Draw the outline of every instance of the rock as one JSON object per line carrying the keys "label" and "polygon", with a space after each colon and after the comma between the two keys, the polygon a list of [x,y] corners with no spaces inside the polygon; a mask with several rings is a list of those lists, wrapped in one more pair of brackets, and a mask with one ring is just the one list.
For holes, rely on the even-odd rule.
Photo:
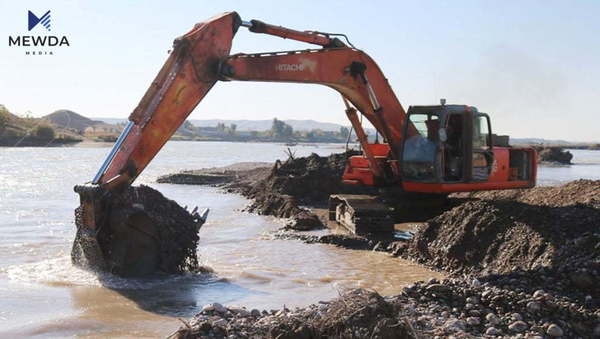
{"label": "rock", "polygon": [[594,279],[589,273],[585,272],[578,271],[571,274],[569,278],[570,278],[571,282],[578,288],[583,289],[587,289],[592,288],[595,284]]}
{"label": "rock", "polygon": [[251,315],[251,316],[255,317],[259,317],[261,316],[261,312],[257,309],[252,309],[250,313]]}
{"label": "rock", "polygon": [[593,332],[593,336],[596,337],[600,337],[600,324],[599,324],[594,328]]}
{"label": "rock", "polygon": [[521,321],[523,320],[523,316],[522,318],[521,314],[517,313],[513,313],[512,315],[511,313],[511,318],[516,321]]}
{"label": "rock", "polygon": [[480,324],[480,318],[476,317],[468,317],[466,320],[467,324],[471,326],[476,326]]}
{"label": "rock", "polygon": [[227,312],[227,309],[221,304],[216,302],[211,304],[214,310],[215,311],[219,313],[223,314]]}
{"label": "rock", "polygon": [[214,327],[218,327],[225,328],[227,325],[227,320],[221,318],[221,319],[216,320],[212,322],[212,326]]}
{"label": "rock", "polygon": [[304,231],[311,230],[324,227],[319,218],[314,214],[308,211],[302,211],[294,216],[287,224],[287,226],[295,230]]}
{"label": "rock", "polygon": [[466,299],[467,303],[475,304],[478,304],[479,302],[478,298],[476,297],[469,297]]}
{"label": "rock", "polygon": [[212,304],[208,304],[206,305],[202,308],[202,312],[211,312],[215,310],[215,308]]}
{"label": "rock", "polygon": [[509,330],[519,333],[524,332],[528,327],[527,323],[523,322],[525,321],[517,320],[519,321],[515,321],[508,326]]}
{"label": "rock", "polygon": [[494,327],[488,327],[485,333],[487,335],[496,336],[501,334],[501,331]]}
{"label": "rock", "polygon": [[528,311],[532,313],[535,313],[541,310],[541,305],[539,302],[533,301],[529,301],[526,306]]}
{"label": "rock", "polygon": [[501,323],[501,319],[495,314],[494,313],[490,313],[486,315],[486,319],[489,323],[493,325],[497,325]]}
{"label": "rock", "polygon": [[462,320],[461,320],[455,318],[451,319],[450,319],[445,322],[443,327],[447,330],[451,332],[460,332],[464,331],[466,327],[466,323]]}
{"label": "rock", "polygon": [[250,315],[250,312],[243,308],[239,307],[231,307],[229,310],[235,314],[236,314],[242,317],[245,317]]}
{"label": "rock", "polygon": [[480,287],[482,285],[480,281],[476,278],[474,278],[471,283],[474,287]]}
{"label": "rock", "polygon": [[388,251],[394,256],[399,256],[403,254],[407,247],[407,242],[403,241],[396,241],[394,242],[388,246]]}
{"label": "rock", "polygon": [[563,336],[564,332],[563,331],[559,326],[555,324],[551,324],[546,331],[547,334],[552,337],[558,337]]}
{"label": "rock", "polygon": [[308,339],[312,338],[311,332],[309,328],[303,325],[300,326],[294,330],[293,336],[294,338],[303,339]]}
{"label": "rock", "polygon": [[478,317],[481,316],[481,312],[477,309],[472,309],[473,310],[469,310],[468,314],[469,312],[470,315]]}
{"label": "rock", "polygon": [[[436,293],[446,294],[447,293],[451,291],[450,287],[446,286],[446,285],[434,283],[426,287],[426,290]],[[434,280],[436,279],[431,279]]]}
{"label": "rock", "polygon": [[206,321],[204,321],[198,325],[199,330],[202,331],[207,331],[211,330],[212,326],[210,322]]}
{"label": "rock", "polygon": [[533,295],[534,298],[543,297],[545,295],[545,291],[540,289],[541,290],[536,290]]}

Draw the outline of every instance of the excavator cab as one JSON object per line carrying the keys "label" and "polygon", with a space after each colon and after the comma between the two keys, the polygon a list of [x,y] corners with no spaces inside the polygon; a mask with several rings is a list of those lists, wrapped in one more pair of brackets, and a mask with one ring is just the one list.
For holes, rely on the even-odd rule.
{"label": "excavator cab", "polygon": [[406,139],[403,147],[402,168],[404,180],[410,180],[428,182],[465,182],[486,180],[491,171],[493,160],[492,143],[489,118],[486,114],[480,113],[473,107],[455,105],[449,106],[439,106],[411,107],[408,112],[408,121],[417,129],[418,133]]}
{"label": "excavator cab", "polygon": [[[491,126],[490,118],[487,114],[479,112],[476,107],[461,105],[441,105],[432,106],[411,106],[407,112],[407,117],[403,135],[411,135],[403,140],[401,159],[402,184],[405,190],[410,192],[439,193],[525,187],[532,187],[535,183],[535,155],[533,150],[513,148],[507,145],[495,146]],[[416,129],[417,133],[409,133],[409,128]]]}
{"label": "excavator cab", "polygon": [[343,177],[345,184],[376,186],[382,188],[383,200],[376,196],[338,194],[330,196],[329,207],[329,219],[337,222],[355,234],[391,233],[395,222],[417,221],[412,219],[415,211],[429,210],[434,211],[443,204],[447,195],[454,192],[534,187],[536,178],[536,152],[531,148],[509,147],[507,136],[499,137],[492,134],[490,117],[471,106],[459,105],[448,105],[443,104],[432,106],[410,106],[402,130],[402,141],[397,162],[393,158],[393,151],[388,143],[363,145],[363,153],[370,152],[377,164],[386,169],[385,173],[393,172],[398,165],[398,176],[393,176],[391,181],[378,178],[364,155],[349,158]]}

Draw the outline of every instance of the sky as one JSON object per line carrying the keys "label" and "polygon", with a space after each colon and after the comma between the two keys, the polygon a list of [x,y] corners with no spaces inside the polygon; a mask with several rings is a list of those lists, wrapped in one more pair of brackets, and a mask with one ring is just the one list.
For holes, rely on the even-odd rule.
{"label": "sky", "polygon": [[[194,24],[222,12],[236,10],[244,20],[255,19],[300,30],[314,30],[346,33],[354,45],[369,54],[382,69],[403,106],[438,104],[441,97],[449,103],[471,105],[491,115],[493,132],[518,137],[535,137],[576,141],[600,141],[600,106],[595,101],[600,99],[600,1],[348,1],[118,1],[2,1],[0,27],[0,103],[15,113],[42,116],[59,109],[69,109],[90,117],[127,117],[136,106],[165,60],[174,38],[190,30]],[[275,83],[219,82],[191,114],[191,119],[310,119],[348,125],[339,94],[325,86]],[[242,28],[235,37],[231,54],[313,48],[306,44],[249,32]],[[54,55],[25,56],[25,47],[8,46],[8,35],[66,35],[71,46],[54,49]],[[39,16],[51,9],[51,33],[38,26],[28,33],[27,20],[28,9]]]}

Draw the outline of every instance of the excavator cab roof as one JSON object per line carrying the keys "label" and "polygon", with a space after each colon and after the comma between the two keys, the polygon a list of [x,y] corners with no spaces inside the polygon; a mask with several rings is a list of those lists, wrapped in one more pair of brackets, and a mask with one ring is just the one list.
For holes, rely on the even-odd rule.
{"label": "excavator cab roof", "polygon": [[477,108],[473,106],[461,105],[430,105],[426,106],[410,106],[407,112],[409,114],[440,113],[446,114],[449,113],[459,113],[469,111],[474,113],[478,112]]}

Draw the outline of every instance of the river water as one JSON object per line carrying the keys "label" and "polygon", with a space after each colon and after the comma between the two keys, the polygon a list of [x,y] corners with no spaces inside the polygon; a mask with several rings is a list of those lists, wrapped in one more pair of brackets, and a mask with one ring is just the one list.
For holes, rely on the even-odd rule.
{"label": "river water", "polygon": [[[158,184],[154,182],[157,176],[179,170],[221,166],[243,161],[271,161],[285,157],[285,145],[262,143],[193,142],[169,142],[136,182],[151,185],[181,205],[211,207],[209,219],[200,232],[199,252],[202,263],[214,270],[216,274],[175,276],[165,279],[124,279],[106,274],[96,275],[73,267],[70,262],[70,248],[74,235],[73,209],[78,205],[78,197],[72,190],[73,186],[90,180],[108,151],[108,147],[32,148],[0,148],[0,319],[0,336],[84,337],[127,336],[166,336],[181,326],[176,317],[191,317],[204,305],[211,302],[265,309],[301,306],[332,298],[345,289],[357,287],[372,288],[383,294],[397,294],[405,284],[441,275],[384,253],[347,250],[324,244],[304,244],[298,240],[275,240],[268,234],[282,225],[274,218],[240,212],[248,201],[241,196],[223,193],[210,187]],[[600,179],[600,152],[574,150],[574,165],[562,167],[540,167],[539,185],[552,185],[580,178]],[[314,153],[325,155],[343,150],[343,146],[319,144],[294,146],[297,157]]]}

